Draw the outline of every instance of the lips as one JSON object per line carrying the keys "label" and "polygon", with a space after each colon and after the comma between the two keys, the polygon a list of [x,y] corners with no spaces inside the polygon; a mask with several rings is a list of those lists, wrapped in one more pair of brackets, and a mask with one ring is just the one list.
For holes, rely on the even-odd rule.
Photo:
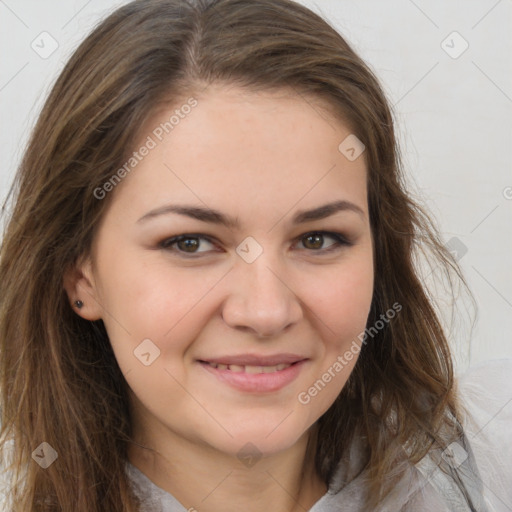
{"label": "lips", "polygon": [[277,392],[291,383],[298,377],[303,369],[309,362],[308,358],[292,354],[279,354],[271,356],[241,355],[237,356],[228,356],[206,360],[197,360],[200,367],[223,384],[242,392],[255,393],[262,393]]}
{"label": "lips", "polygon": [[271,367],[281,365],[289,365],[308,359],[305,357],[300,355],[288,353],[282,353],[265,356],[253,354],[228,355],[219,357],[203,359],[199,359],[199,362],[206,363],[213,365],[219,365],[247,367]]}

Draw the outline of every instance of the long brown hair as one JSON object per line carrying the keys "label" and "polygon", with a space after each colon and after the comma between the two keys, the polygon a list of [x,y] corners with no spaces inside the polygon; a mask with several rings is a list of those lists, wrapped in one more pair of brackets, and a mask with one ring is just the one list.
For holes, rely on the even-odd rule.
{"label": "long brown hair", "polygon": [[[411,463],[420,460],[432,445],[442,445],[441,430],[452,427],[448,417],[457,417],[450,351],[434,306],[415,266],[415,242],[420,239],[443,269],[461,278],[457,265],[441,243],[439,233],[417,202],[407,193],[395,135],[392,113],[376,77],[334,28],[307,8],[288,0],[139,0],[121,7],[99,24],[75,51],[53,87],[33,131],[13,185],[14,200],[0,255],[1,454],[11,460],[13,512],[72,510],[76,512],[134,511],[139,509],[124,470],[131,430],[126,382],[118,366],[102,321],[88,322],[73,312],[63,288],[63,273],[88,253],[97,227],[113,193],[98,201],[94,191],[114,176],[139,135],[138,130],[161,102],[194,95],[213,82],[223,82],[257,90],[291,88],[298,94],[323,99],[364,144],[368,176],[368,202],[376,257],[374,295],[367,326],[373,326],[395,302],[402,306],[400,313],[365,344],[348,382],[330,409],[319,419],[315,461],[318,474],[328,484],[344,451],[355,439],[364,439],[371,507],[390,491],[389,475],[405,452]],[[45,441],[58,453],[58,461],[44,470],[32,460],[32,452]]]}

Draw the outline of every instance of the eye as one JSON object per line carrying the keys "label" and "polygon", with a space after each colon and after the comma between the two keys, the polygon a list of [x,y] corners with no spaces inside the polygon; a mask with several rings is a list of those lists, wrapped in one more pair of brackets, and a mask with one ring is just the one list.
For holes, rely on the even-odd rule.
{"label": "eye", "polygon": [[[176,236],[165,240],[160,243],[160,246],[165,249],[177,252],[192,254],[207,252],[212,249],[208,249],[201,251],[196,249],[202,246],[204,241],[211,246],[214,244],[206,237],[202,235],[190,234],[184,234],[182,235]],[[177,249],[174,248],[175,245]]]}
{"label": "eye", "polygon": [[[184,234],[166,239],[159,243],[159,246],[166,250],[171,252],[180,253],[185,256],[211,252],[216,246],[210,238],[204,235],[198,234]],[[345,236],[340,233],[321,231],[316,231],[303,234],[296,240],[302,242],[303,248],[308,251],[320,254],[329,253],[339,249],[344,246],[349,246],[353,245]],[[330,239],[334,241],[327,248],[323,247],[326,239]]]}
{"label": "eye", "polygon": [[[299,241],[301,242],[305,248],[314,252],[324,253],[336,250],[343,246],[348,246],[353,245],[346,238],[346,237],[339,233],[320,231],[307,233],[301,236]],[[326,248],[321,248],[324,244],[325,240],[330,238],[335,242],[331,244]]]}

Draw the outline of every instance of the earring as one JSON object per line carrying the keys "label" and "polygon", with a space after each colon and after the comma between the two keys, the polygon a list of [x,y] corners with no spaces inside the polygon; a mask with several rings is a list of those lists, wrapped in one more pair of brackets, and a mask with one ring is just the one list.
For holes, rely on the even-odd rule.
{"label": "earring", "polygon": [[82,301],[80,300],[76,300],[74,303],[75,306],[79,309],[81,309],[83,306],[84,305]]}

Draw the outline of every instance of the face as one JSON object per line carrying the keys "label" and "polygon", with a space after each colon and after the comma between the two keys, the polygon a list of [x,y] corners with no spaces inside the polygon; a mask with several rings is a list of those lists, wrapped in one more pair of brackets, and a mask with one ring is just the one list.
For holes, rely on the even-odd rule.
{"label": "face", "polygon": [[254,93],[236,88],[212,86],[169,133],[158,131],[180,105],[158,110],[141,131],[139,148],[151,138],[155,144],[118,185],[97,232],[89,259],[81,266],[77,279],[65,281],[71,300],[80,298],[85,304],[79,314],[89,319],[103,319],[117,360],[130,388],[134,427],[146,444],[159,449],[166,438],[176,438],[235,456],[248,441],[264,453],[276,453],[295,444],[334,401],[348,379],[358,356],[344,357],[365,327],[373,293],[373,253],[368,211],[364,154],[355,160],[346,158],[337,147],[351,133],[349,128],[328,116],[319,104],[292,93]]}

